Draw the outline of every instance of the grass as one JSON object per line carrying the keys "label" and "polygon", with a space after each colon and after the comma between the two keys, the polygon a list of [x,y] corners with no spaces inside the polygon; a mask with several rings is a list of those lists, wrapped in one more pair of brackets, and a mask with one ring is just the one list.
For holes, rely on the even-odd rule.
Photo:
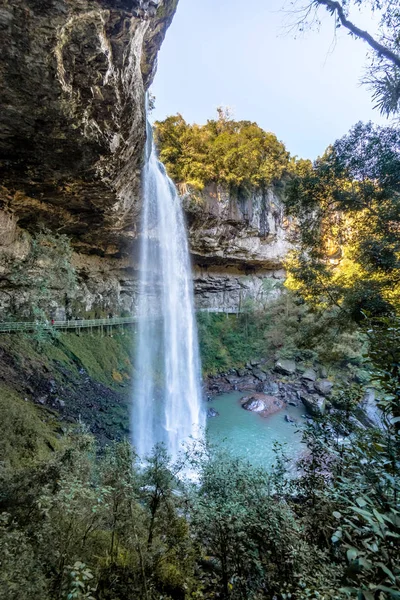
{"label": "grass", "polygon": [[0,454],[3,467],[9,467],[16,469],[29,466],[31,463],[44,460],[57,448],[59,443],[56,432],[58,425],[56,417],[50,411],[34,405],[23,398],[13,389],[1,384],[0,389]]}
{"label": "grass", "polygon": [[88,374],[92,378],[108,386],[113,387],[125,379],[130,379],[133,367],[132,366],[133,338],[131,332],[128,328],[125,333],[120,333],[114,334],[112,338],[107,336],[102,337],[98,334],[91,335],[87,334],[78,335],[70,333],[60,335],[57,342],[60,349],[73,360],[78,363]]}

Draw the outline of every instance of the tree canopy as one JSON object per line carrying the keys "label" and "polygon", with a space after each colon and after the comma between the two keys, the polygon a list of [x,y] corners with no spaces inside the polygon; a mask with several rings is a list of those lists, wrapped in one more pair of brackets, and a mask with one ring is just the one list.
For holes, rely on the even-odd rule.
{"label": "tree canopy", "polygon": [[209,183],[217,183],[231,188],[242,189],[254,187],[267,187],[279,181],[289,169],[290,157],[283,143],[279,141],[275,135],[260,128],[256,123],[249,121],[234,121],[227,111],[220,107],[217,120],[208,120],[206,125],[188,124],[179,113],[155,124],[155,137],[161,160],[165,165],[170,176],[177,183],[186,183],[199,190]]}
{"label": "tree canopy", "polygon": [[400,306],[400,132],[394,128],[358,123],[349,133],[329,148],[324,155],[313,164],[307,161],[298,163],[296,175],[287,186],[286,204],[288,212],[297,219],[295,238],[298,248],[289,262],[290,275],[288,285],[296,289],[311,303],[319,305],[337,305],[347,310],[350,316],[359,319],[363,311],[377,316],[399,310]]}

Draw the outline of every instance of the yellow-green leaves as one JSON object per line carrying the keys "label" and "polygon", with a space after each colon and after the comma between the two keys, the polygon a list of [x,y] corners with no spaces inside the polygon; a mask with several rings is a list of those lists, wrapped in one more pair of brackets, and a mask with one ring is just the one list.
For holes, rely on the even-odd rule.
{"label": "yellow-green leaves", "polygon": [[208,183],[217,183],[232,188],[267,187],[280,180],[294,167],[290,165],[290,156],[285,147],[274,135],[261,129],[257,124],[249,121],[234,121],[226,111],[219,109],[219,116],[217,120],[209,120],[204,126],[187,124],[181,115],[172,116],[155,124],[155,137],[160,153],[160,158],[165,164],[169,174],[176,183],[185,183],[196,189],[202,190]]}

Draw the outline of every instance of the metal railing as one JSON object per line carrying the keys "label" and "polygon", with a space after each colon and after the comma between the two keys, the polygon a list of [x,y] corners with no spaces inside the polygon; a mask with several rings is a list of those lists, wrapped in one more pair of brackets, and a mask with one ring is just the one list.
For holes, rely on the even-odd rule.
{"label": "metal railing", "polygon": [[198,308],[196,312],[218,313],[229,314],[238,314],[242,311],[239,310],[241,309],[228,307],[216,308],[212,307],[214,308]]}
{"label": "metal railing", "polygon": [[0,332],[34,331],[38,329],[52,330],[53,329],[61,330],[74,329],[76,330],[83,329],[97,328],[131,324],[137,321],[137,317],[112,317],[114,318],[96,319],[76,319],[61,321],[47,321],[25,322],[0,322]]}
{"label": "metal railing", "polygon": [[[0,322],[0,333],[22,332],[26,331],[47,330],[51,331],[52,329],[61,330],[74,330],[100,328],[110,328],[116,326],[122,326],[132,324],[138,322],[138,317],[134,316],[128,317],[114,317],[99,319],[79,319],[48,321],[20,322]],[[232,308],[201,308],[196,312],[220,313],[229,314],[238,314],[240,310]]]}

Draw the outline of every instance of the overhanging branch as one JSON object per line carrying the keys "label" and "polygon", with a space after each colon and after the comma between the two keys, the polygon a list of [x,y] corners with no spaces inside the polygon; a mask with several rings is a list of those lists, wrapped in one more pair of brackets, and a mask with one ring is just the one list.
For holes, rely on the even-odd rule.
{"label": "overhanging branch", "polygon": [[314,4],[319,5],[323,5],[333,15],[335,12],[341,24],[356,36],[363,40],[380,55],[387,59],[400,69],[400,56],[379,42],[366,31],[363,30],[358,27],[349,20],[347,18],[342,5],[335,0],[314,0]]}

